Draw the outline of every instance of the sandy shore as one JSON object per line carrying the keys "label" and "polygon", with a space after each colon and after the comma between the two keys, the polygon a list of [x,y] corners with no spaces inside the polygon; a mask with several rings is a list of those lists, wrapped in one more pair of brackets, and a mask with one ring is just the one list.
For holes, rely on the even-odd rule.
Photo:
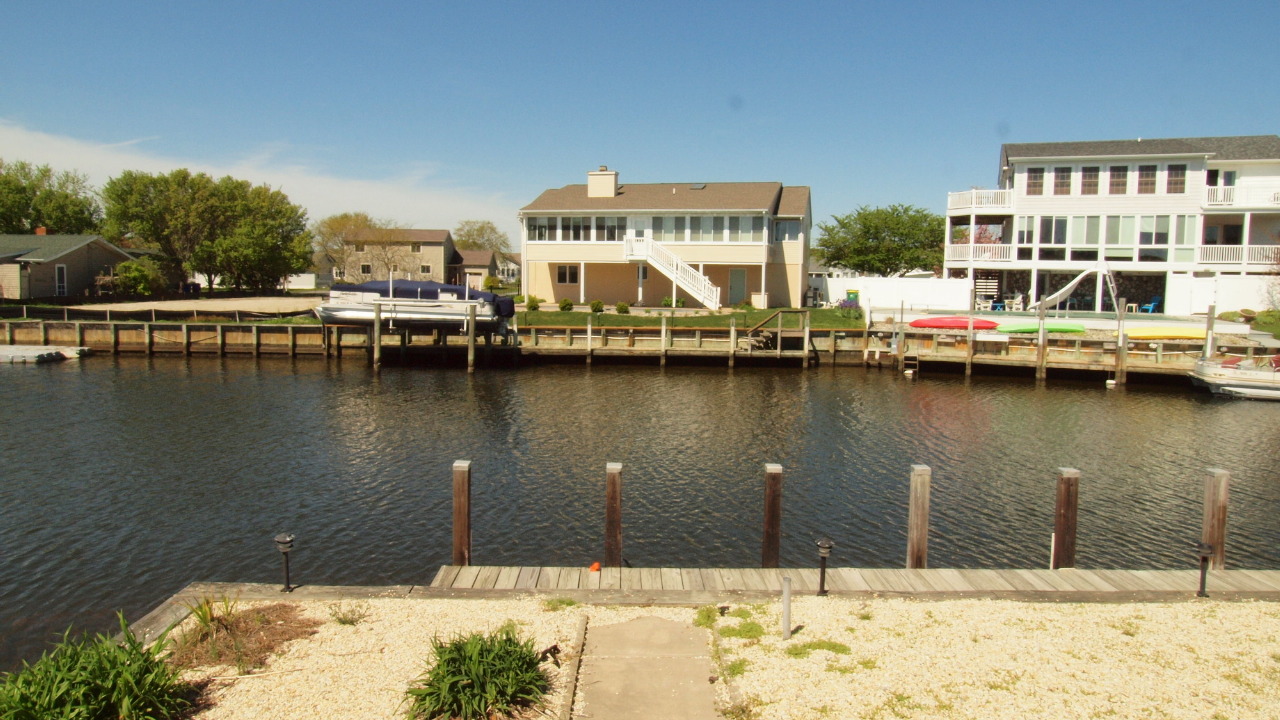
{"label": "sandy shore", "polygon": [[267,296],[261,297],[197,299],[111,303],[78,306],[79,309],[132,311],[137,310],[148,310],[221,312],[238,310],[252,312],[301,312],[310,310],[325,300],[319,296]]}
{"label": "sandy shore", "polygon": [[[735,606],[707,636],[719,654],[725,703],[737,701],[759,718],[1198,718],[1275,718],[1280,707],[1280,603],[1201,601],[1157,604],[1031,603],[997,600],[918,601],[894,599],[861,600],[803,597],[793,602],[792,623],[801,629],[787,642],[779,636],[779,603]],[[294,643],[259,676],[214,683],[213,705],[198,718],[389,718],[403,713],[403,691],[426,669],[431,637],[494,630],[511,618],[539,649],[554,644],[570,649],[579,617],[586,614],[590,626],[610,625],[646,615],[693,623],[693,608],[577,606],[548,612],[539,597],[507,600],[463,600],[367,599],[368,618],[349,627],[331,621],[328,601],[303,601],[305,614],[326,621],[315,636]],[[761,638],[721,637],[719,629],[757,621],[765,631]],[[556,678],[557,693],[548,699],[547,713],[553,716],[560,706],[564,678]],[[214,669],[203,675],[234,675],[226,669]],[[588,717],[591,709],[579,707],[575,717]]]}

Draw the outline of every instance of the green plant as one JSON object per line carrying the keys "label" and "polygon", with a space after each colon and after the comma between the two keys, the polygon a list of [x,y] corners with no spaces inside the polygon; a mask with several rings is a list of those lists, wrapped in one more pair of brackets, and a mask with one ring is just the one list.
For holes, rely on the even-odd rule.
{"label": "green plant", "polygon": [[602,313],[604,310],[604,302],[600,300],[592,300],[589,306],[592,313]]}
{"label": "green plant", "polygon": [[340,625],[351,626],[357,625],[368,617],[370,613],[369,604],[363,601],[347,603],[341,601],[328,606],[329,616]]}
{"label": "green plant", "polygon": [[838,654],[848,654],[850,650],[849,646],[836,642],[825,640],[814,640],[803,643],[789,646],[785,651],[788,656],[795,658],[806,658],[815,650],[822,650]]}
{"label": "green plant", "polygon": [[722,671],[726,677],[738,677],[744,674],[749,663],[746,659],[740,659],[724,664]]}
{"label": "green plant", "polygon": [[752,610],[746,607],[738,607],[727,612],[727,616],[748,620],[752,618],[753,616]]}
{"label": "green plant", "polygon": [[262,665],[287,642],[313,634],[321,621],[302,617],[297,604],[275,603],[237,610],[236,601],[224,597],[218,600],[205,598],[189,606],[195,626],[179,634],[170,660],[177,667],[193,667],[224,664],[233,665],[240,675]]}
{"label": "green plant", "polygon": [[744,311],[752,310],[755,308],[749,300],[745,300],[733,306],[735,310]]}
{"label": "green plant", "polygon": [[520,304],[524,302],[524,296],[521,294],[517,294],[512,297],[513,303]]}
{"label": "green plant", "polygon": [[483,280],[483,289],[489,292],[495,292],[502,285],[502,281],[498,277],[489,275]]}
{"label": "green plant", "polygon": [[615,307],[617,314],[624,315],[630,314],[630,306],[625,302],[618,302]]}
{"label": "green plant", "polygon": [[533,649],[532,640],[521,640],[510,626],[490,635],[473,634],[446,642],[437,638],[432,641],[435,663],[406,694],[410,704],[409,716],[430,720],[434,718],[486,719],[493,715],[509,715],[537,704],[549,690],[549,680],[540,666],[538,654]]}
{"label": "green plant", "polygon": [[178,669],[165,662],[164,649],[167,645],[167,632],[148,649],[132,632],[121,614],[117,614],[121,633],[116,639],[101,634],[92,639],[71,637],[68,630],[57,645],[33,664],[24,663],[20,672],[4,675],[0,688],[0,717],[17,720],[35,720],[45,718],[110,718],[124,720],[174,717],[190,706],[195,688],[180,681]]}
{"label": "green plant", "polygon": [[545,611],[552,612],[556,612],[562,609],[575,606],[579,603],[575,600],[567,597],[557,597],[548,599],[543,601],[542,606]]}
{"label": "green plant", "polygon": [[732,637],[746,639],[758,639],[764,635],[764,629],[760,624],[754,621],[746,620],[735,626],[726,626],[719,629],[719,634],[723,637]]}
{"label": "green plant", "polygon": [[661,307],[668,308],[673,307],[673,302],[671,297],[666,296],[662,298],[660,303]]}
{"label": "green plant", "polygon": [[680,308],[684,308],[686,304],[685,299],[679,297],[675,299],[675,307]]}
{"label": "green plant", "polygon": [[562,312],[568,312],[572,310],[574,305],[573,301],[567,297],[561,299],[558,304],[559,310]]}
{"label": "green plant", "polygon": [[540,309],[541,300],[535,296],[530,295],[526,301],[526,309],[529,311],[536,311]]}
{"label": "green plant", "polygon": [[719,612],[716,606],[709,605],[699,607],[696,612],[694,626],[708,629],[712,628],[716,623],[719,616]]}

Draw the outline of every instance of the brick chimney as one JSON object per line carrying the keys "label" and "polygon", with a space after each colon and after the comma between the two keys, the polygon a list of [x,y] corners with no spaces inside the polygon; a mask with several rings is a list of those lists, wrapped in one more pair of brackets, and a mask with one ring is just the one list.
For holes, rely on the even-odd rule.
{"label": "brick chimney", "polygon": [[47,229],[43,226],[35,228],[35,234],[38,235],[43,236],[47,234]]}
{"label": "brick chimney", "polygon": [[610,171],[607,166],[601,165],[598,171],[588,172],[587,193],[588,198],[609,198],[616,197],[618,185],[617,181],[618,173],[614,171]]}

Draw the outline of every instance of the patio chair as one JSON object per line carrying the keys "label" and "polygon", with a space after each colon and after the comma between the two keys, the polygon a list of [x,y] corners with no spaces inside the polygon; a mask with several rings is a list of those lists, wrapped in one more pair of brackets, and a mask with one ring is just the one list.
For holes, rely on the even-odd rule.
{"label": "patio chair", "polygon": [[1161,296],[1154,296],[1150,302],[1140,306],[1139,311],[1147,313],[1155,313],[1162,299]]}
{"label": "patio chair", "polygon": [[1022,293],[1018,293],[1011,299],[1005,302],[1007,311],[1014,311],[1019,312],[1024,310],[1024,297]]}

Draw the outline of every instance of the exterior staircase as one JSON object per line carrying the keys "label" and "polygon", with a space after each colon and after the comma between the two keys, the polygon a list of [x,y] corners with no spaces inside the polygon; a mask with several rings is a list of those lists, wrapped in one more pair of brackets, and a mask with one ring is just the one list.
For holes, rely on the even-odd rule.
{"label": "exterior staircase", "polygon": [[704,306],[712,310],[720,310],[720,289],[701,273],[657,242],[644,238],[628,236],[624,238],[624,256],[629,261],[642,261],[657,269],[676,283],[677,287],[683,289]]}

